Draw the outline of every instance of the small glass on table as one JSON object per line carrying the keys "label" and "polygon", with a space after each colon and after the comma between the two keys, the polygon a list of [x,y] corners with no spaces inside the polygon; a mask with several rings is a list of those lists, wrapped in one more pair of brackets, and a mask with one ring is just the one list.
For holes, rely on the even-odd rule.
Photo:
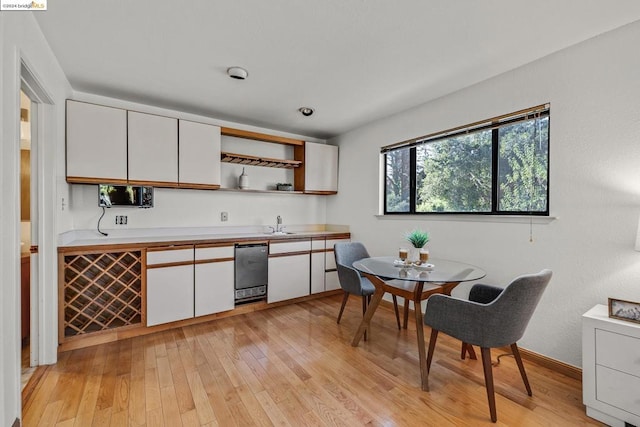
{"label": "small glass on table", "polygon": [[399,257],[402,262],[406,262],[406,260],[408,257],[408,249],[404,248],[400,248],[398,254],[399,252]]}

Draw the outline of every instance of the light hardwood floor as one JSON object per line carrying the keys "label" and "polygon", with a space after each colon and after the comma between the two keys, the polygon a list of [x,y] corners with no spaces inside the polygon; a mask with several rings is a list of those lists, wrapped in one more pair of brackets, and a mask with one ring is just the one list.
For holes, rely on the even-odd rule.
{"label": "light hardwood floor", "polygon": [[[460,342],[440,334],[429,379],[430,392],[421,392],[415,326],[410,322],[408,330],[398,331],[392,311],[382,306],[373,318],[371,339],[356,348],[349,346],[361,316],[359,298],[351,298],[340,325],[335,324],[341,296],[336,296],[276,308],[126,340],[62,353],[57,364],[41,369],[23,395],[23,425],[88,426],[295,426],[480,426],[484,425],[539,426],[602,425],[585,416],[580,382],[525,361],[534,396],[528,398],[513,357],[503,357],[494,369],[498,423],[490,423],[481,361],[459,360]],[[493,352],[494,362],[499,353]]]}

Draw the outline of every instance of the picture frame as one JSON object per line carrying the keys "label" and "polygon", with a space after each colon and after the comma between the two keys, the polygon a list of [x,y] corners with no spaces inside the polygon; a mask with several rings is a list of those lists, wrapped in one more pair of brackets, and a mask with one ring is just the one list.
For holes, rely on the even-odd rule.
{"label": "picture frame", "polygon": [[640,323],[640,302],[635,302],[611,298],[608,298],[608,313],[610,318],[633,322]]}

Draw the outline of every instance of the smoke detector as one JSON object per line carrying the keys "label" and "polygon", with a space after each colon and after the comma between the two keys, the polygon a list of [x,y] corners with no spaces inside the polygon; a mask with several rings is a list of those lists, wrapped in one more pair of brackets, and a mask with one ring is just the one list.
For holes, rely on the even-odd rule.
{"label": "smoke detector", "polygon": [[241,67],[234,66],[227,69],[227,74],[232,78],[240,80],[245,80],[248,76],[248,71],[245,69]]}

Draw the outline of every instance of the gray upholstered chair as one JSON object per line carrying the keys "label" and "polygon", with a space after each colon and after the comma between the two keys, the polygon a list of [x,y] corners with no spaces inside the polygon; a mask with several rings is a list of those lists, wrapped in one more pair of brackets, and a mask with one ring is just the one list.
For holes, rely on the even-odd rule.
{"label": "gray upholstered chair", "polygon": [[485,285],[475,285],[470,293],[470,298],[476,301],[458,299],[453,297],[439,294],[433,295],[427,300],[424,323],[432,328],[427,358],[427,371],[429,371],[438,334],[442,332],[471,345],[478,345],[481,349],[484,373],[491,418],[493,422],[497,422],[490,348],[510,346],[528,394],[532,393],[516,342],[522,337],[533,313],[552,275],[551,270],[543,270],[536,274],[519,276],[503,289]]}
{"label": "gray upholstered chair", "polygon": [[[366,311],[371,296],[375,290],[374,285],[366,278],[361,275],[352,265],[355,261],[370,257],[364,245],[359,242],[346,242],[344,243],[336,243],[334,246],[334,253],[340,285],[344,292],[343,298],[340,310],[338,315],[337,322],[339,324],[348,299],[351,294],[362,296],[362,310],[363,316]],[[396,318],[399,330],[400,328],[400,322],[396,296],[394,295],[393,300]],[[365,331],[365,339],[367,338]]]}

